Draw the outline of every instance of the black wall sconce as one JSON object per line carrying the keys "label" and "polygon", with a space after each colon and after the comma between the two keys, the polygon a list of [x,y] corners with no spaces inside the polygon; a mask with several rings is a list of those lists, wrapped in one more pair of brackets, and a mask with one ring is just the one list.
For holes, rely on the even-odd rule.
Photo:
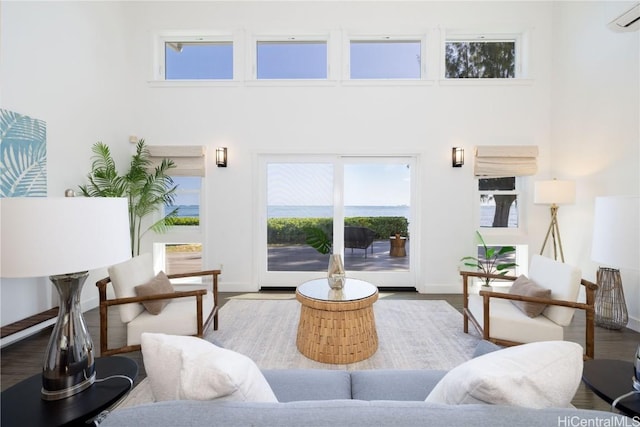
{"label": "black wall sconce", "polygon": [[464,148],[460,147],[453,147],[452,150],[452,167],[461,167],[464,163]]}
{"label": "black wall sconce", "polygon": [[227,148],[225,147],[219,147],[217,148],[216,149],[216,163],[218,167],[227,167]]}

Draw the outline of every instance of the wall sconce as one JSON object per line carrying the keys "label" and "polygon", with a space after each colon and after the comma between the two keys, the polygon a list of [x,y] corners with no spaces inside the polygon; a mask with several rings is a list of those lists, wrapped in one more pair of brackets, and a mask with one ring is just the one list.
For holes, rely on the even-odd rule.
{"label": "wall sconce", "polygon": [[452,150],[452,167],[461,167],[464,163],[464,148],[460,147],[453,147]]}
{"label": "wall sconce", "polygon": [[225,147],[219,147],[217,148],[216,149],[216,163],[218,167],[227,167],[227,148]]}

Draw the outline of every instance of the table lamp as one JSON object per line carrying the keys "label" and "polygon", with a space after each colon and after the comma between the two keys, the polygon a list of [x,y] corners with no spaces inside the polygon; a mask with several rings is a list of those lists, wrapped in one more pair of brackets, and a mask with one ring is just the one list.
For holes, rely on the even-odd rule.
{"label": "table lamp", "polygon": [[552,180],[535,182],[534,193],[534,204],[550,204],[551,216],[551,221],[539,254],[542,255],[550,234],[552,235],[554,259],[557,260],[558,248],[559,250],[562,262],[565,262],[557,217],[558,209],[560,204],[570,204],[575,202],[575,181],[559,180],[554,179]]}
{"label": "table lamp", "polygon": [[79,197],[35,198],[8,198],[0,199],[1,232],[0,237],[0,278],[30,278],[48,276],[59,293],[59,312],[45,354],[42,376],[42,399],[47,400],[63,399],[83,391],[93,384],[96,376],[92,340],[85,323],[80,305],[82,287],[90,270],[118,263],[130,258],[130,247],[128,205],[126,198],[89,198]]}
{"label": "table lamp", "polygon": [[[628,315],[621,281],[619,268],[623,268],[636,270],[640,269],[640,196],[611,196],[609,197],[596,197],[595,202],[592,249],[591,260],[611,267],[600,267],[597,274],[598,289],[596,293],[595,310],[595,324],[610,329],[620,329],[628,323]],[[614,266],[618,268],[609,268]]]}

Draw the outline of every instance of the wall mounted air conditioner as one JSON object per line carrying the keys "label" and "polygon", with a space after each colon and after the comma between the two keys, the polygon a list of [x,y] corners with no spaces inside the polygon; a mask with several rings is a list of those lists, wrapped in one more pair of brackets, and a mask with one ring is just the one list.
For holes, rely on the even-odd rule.
{"label": "wall mounted air conditioner", "polygon": [[633,7],[609,23],[608,27],[615,31],[635,31],[640,29],[640,2]]}

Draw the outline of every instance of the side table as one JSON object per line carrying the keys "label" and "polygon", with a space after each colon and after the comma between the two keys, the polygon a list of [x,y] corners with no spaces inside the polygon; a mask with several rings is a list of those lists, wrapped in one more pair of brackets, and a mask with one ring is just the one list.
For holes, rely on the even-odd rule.
{"label": "side table", "polygon": [[126,378],[114,377],[102,382],[98,380],[117,375],[124,375],[134,380],[138,373],[138,367],[135,361],[126,357],[113,356],[95,359],[97,381],[90,387],[84,391],[64,399],[52,401],[46,401],[41,398],[42,374],[37,374],[9,388],[1,393],[1,426],[6,427],[14,426],[25,427],[75,425],[84,425],[120,400],[131,388],[130,382]]}
{"label": "side table", "polygon": [[[621,360],[599,359],[585,361],[584,365],[582,379],[586,386],[593,391],[596,395],[610,404],[619,397],[633,390],[632,381],[634,373],[633,363]],[[634,394],[619,401],[616,407],[616,409],[631,417],[636,417],[640,416],[640,394]]]}
{"label": "side table", "polygon": [[374,354],[379,346],[372,304],[378,299],[378,289],[374,285],[361,280],[346,278],[343,290],[330,289],[327,278],[308,281],[297,287],[296,298],[301,304],[300,319],[297,334],[296,344],[299,351],[308,358],[322,363],[337,364],[346,364],[353,363],[366,359]]}

